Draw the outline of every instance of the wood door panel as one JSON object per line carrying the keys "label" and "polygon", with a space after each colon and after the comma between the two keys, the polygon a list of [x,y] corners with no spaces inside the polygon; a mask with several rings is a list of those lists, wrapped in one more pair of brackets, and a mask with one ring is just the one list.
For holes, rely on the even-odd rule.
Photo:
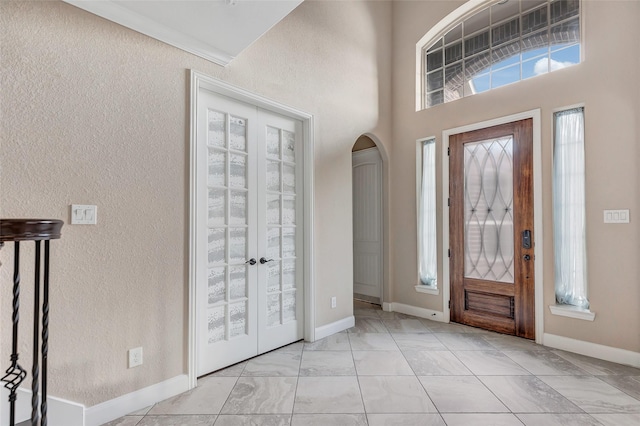
{"label": "wood door panel", "polygon": [[506,318],[497,316],[493,316],[482,313],[467,311],[463,314],[464,320],[463,324],[505,334],[514,335],[515,333],[515,327],[513,319]]}
{"label": "wood door panel", "polygon": [[[449,181],[450,205],[450,225],[451,317],[452,321],[531,339],[535,338],[534,293],[534,266],[533,249],[534,245],[533,212],[533,147],[532,120],[528,119],[450,136],[450,177]],[[500,191],[505,170],[498,171],[484,168],[489,157],[495,166],[496,160],[490,152],[493,146],[500,146],[496,141],[510,146],[510,151],[503,147],[499,151],[512,168],[512,191],[502,192],[511,196],[502,206],[503,210],[494,209],[493,201],[484,204],[471,201],[471,192],[465,193],[466,185],[470,185],[468,191],[475,190],[488,200],[487,192]],[[474,249],[487,250],[486,240],[491,235],[498,235],[498,249],[501,255],[505,249],[514,258],[501,264],[510,274],[502,276],[493,272],[495,262],[486,261],[490,273],[481,272],[472,254]],[[481,217],[478,212],[483,212],[485,218],[500,212],[508,219],[499,223],[499,228],[491,228],[489,222],[471,222]],[[505,225],[513,227],[513,245],[511,250],[509,238],[502,240]],[[526,230],[531,233],[531,245],[527,248],[523,247],[522,233]],[[476,154],[477,148],[485,158],[484,164]],[[494,182],[495,187],[483,186],[487,181]],[[465,239],[468,234],[470,243],[467,250]],[[469,166],[465,165],[465,154],[469,159]],[[498,177],[487,179],[493,172]],[[465,144],[470,144],[465,153]],[[472,169],[476,164],[475,175]],[[468,167],[470,175],[466,176]]]}
{"label": "wood door panel", "polygon": [[499,295],[481,292],[473,290],[465,290],[465,311],[471,311],[485,313],[510,319],[514,319],[514,311],[515,309],[513,296]]}

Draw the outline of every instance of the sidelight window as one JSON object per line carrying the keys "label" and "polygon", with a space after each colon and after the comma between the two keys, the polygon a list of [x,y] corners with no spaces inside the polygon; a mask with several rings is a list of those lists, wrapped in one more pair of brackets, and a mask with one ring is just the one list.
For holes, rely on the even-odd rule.
{"label": "sidelight window", "polygon": [[418,221],[419,285],[437,289],[437,241],[436,218],[436,159],[435,140],[434,138],[419,142],[419,159],[421,159],[421,167],[418,168],[419,172]]}
{"label": "sidelight window", "polygon": [[561,305],[572,305],[586,310],[590,307],[587,297],[586,221],[585,214],[585,160],[584,137],[584,108],[576,108],[555,113],[554,118],[555,127],[553,169],[554,248],[555,268],[555,284],[556,302]]}

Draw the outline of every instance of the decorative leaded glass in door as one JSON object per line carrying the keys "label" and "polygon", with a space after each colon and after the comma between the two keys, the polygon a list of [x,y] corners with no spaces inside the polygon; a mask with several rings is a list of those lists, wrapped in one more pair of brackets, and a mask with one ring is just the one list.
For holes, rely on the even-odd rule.
{"label": "decorative leaded glass in door", "polygon": [[509,283],[514,283],[513,186],[513,136],[509,135],[505,137],[464,144],[465,259],[465,278],[487,279]]}

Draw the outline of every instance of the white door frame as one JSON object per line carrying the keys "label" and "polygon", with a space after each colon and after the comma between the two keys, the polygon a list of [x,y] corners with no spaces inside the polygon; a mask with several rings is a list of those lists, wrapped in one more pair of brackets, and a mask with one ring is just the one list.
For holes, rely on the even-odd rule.
{"label": "white door frame", "polygon": [[535,341],[541,345],[544,331],[543,285],[543,241],[542,198],[542,166],[541,113],[540,109],[533,110],[446,130],[442,134],[442,203],[443,207],[442,226],[442,234],[443,284],[442,288],[443,296],[443,322],[450,322],[450,266],[448,254],[449,244],[449,209],[448,205],[449,193],[449,159],[448,152],[450,135],[467,132],[531,118],[533,122],[533,180],[535,244],[534,248],[535,270]]}
{"label": "white door frame", "polygon": [[189,264],[188,361],[189,390],[197,387],[197,377],[196,360],[197,356],[196,315],[196,271],[195,240],[197,219],[196,198],[196,178],[198,174],[196,158],[197,130],[197,110],[199,93],[203,89],[289,117],[303,122],[303,165],[303,212],[304,224],[303,228],[304,302],[304,337],[306,341],[315,341],[315,315],[313,259],[313,228],[314,160],[313,115],[287,106],[208,76],[191,69],[190,76],[190,152],[189,251]]}

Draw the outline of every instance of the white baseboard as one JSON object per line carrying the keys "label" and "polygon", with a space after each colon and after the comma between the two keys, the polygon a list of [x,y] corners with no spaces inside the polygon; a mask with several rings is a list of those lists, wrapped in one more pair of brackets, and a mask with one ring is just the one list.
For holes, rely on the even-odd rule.
{"label": "white baseboard", "polygon": [[397,312],[418,317],[440,322],[445,322],[443,312],[413,306],[395,302],[389,303],[384,302],[383,305],[383,310],[391,312]]}
{"label": "white baseboard", "polygon": [[[188,375],[180,375],[162,382],[130,393],[88,408],[80,404],[59,398],[48,396],[48,426],[98,426],[116,419],[133,412],[144,408],[188,390]],[[31,394],[30,390],[19,388],[16,404],[16,421],[20,422],[31,419]],[[9,426],[9,405],[8,400],[9,392],[3,387],[1,392],[1,426]]]}
{"label": "white baseboard", "polygon": [[90,407],[85,409],[85,426],[98,426],[128,414],[144,408],[189,390],[189,384],[188,375],[184,374],[167,380],[121,396],[116,398]]}
{"label": "white baseboard", "polygon": [[324,338],[331,335],[348,329],[355,326],[355,316],[350,316],[335,322],[322,326],[315,328],[315,337],[316,341]]}
{"label": "white baseboard", "polygon": [[[83,405],[52,396],[47,395],[47,411],[48,425],[53,426],[84,426],[84,412],[85,408]],[[31,419],[31,401],[32,395],[31,391],[20,387],[17,392],[16,409],[16,423]],[[10,422],[10,415],[8,398],[10,392],[2,386],[0,394],[2,415],[0,421],[1,426],[8,426]]]}
{"label": "white baseboard", "polygon": [[640,353],[603,345],[545,333],[543,336],[543,345],[550,347],[580,354],[608,361],[640,368]]}

